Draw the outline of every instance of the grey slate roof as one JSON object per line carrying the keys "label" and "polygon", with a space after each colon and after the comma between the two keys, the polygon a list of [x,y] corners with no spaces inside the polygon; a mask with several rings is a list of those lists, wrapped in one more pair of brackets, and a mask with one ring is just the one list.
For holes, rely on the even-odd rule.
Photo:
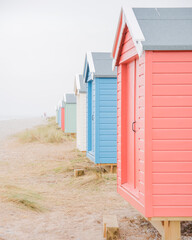
{"label": "grey slate roof", "polygon": [[74,103],[75,105],[76,101],[76,97],[74,93],[66,93],[65,95],[65,99],[66,103]]}
{"label": "grey slate roof", "polygon": [[86,93],[86,83],[85,83],[82,75],[79,75],[80,85],[80,87],[79,92],[82,93]]}
{"label": "grey slate roof", "polygon": [[112,71],[112,58],[111,53],[105,52],[92,52],[92,56],[95,69],[94,77],[116,77],[117,75],[116,68],[115,71]]}
{"label": "grey slate roof", "polygon": [[158,9],[152,8],[132,8],[145,38],[145,41],[142,42],[143,48],[145,50],[192,50],[192,8],[156,8]]}

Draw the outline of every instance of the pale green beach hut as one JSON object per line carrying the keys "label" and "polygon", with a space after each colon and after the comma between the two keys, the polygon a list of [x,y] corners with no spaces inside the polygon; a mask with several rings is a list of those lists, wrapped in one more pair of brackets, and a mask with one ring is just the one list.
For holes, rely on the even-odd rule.
{"label": "pale green beach hut", "polygon": [[74,93],[67,93],[65,94],[64,95],[64,132],[67,133],[76,133],[76,97]]}

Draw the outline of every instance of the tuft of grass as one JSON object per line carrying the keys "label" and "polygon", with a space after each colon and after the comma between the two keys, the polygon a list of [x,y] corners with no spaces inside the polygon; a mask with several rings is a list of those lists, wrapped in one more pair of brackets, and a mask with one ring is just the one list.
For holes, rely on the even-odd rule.
{"label": "tuft of grass", "polygon": [[36,127],[32,129],[28,129],[16,135],[21,143],[29,143],[33,142],[48,143],[61,143],[65,141],[70,141],[74,140],[74,137],[72,137],[68,134],[63,133],[61,129],[59,129],[57,124],[55,122],[55,118],[49,118],[47,124]]}
{"label": "tuft of grass", "polygon": [[12,202],[17,204],[26,208],[34,211],[41,212],[45,210],[39,203],[39,202],[41,199],[41,198],[40,194],[29,190],[20,188],[15,186],[12,186],[8,185],[10,186],[5,186],[5,191],[3,195],[6,201]]}

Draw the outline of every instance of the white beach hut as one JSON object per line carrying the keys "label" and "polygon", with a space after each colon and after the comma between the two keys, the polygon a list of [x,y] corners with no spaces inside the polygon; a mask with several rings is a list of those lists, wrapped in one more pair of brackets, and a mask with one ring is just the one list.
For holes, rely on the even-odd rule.
{"label": "white beach hut", "polygon": [[77,74],[75,78],[74,85],[74,91],[77,97],[76,100],[77,101],[76,104],[76,118],[77,130],[76,134],[77,138],[77,148],[81,151],[86,151],[86,84],[84,83],[82,75]]}

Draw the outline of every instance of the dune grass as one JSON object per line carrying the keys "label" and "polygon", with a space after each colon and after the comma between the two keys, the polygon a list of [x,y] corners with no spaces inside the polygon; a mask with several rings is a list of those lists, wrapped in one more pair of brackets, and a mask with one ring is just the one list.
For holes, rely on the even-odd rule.
{"label": "dune grass", "polygon": [[48,143],[61,143],[67,140],[72,141],[70,140],[74,140],[74,136],[73,138],[71,135],[63,133],[56,123],[55,118],[56,117],[52,117],[47,120],[47,124],[35,127],[36,128],[28,129],[16,135],[21,143],[29,143],[33,142]]}
{"label": "dune grass", "polygon": [[39,193],[31,191],[31,190],[21,188],[16,186],[10,185],[6,186],[3,194],[4,199],[7,201],[15,203],[21,206],[34,211],[41,212],[45,210],[45,208],[41,206],[39,202],[41,199],[41,197]]}
{"label": "dune grass", "polygon": [[[115,174],[108,173],[105,169],[101,167],[96,165],[87,158],[85,153],[80,152],[78,149],[75,149],[71,151],[72,157],[66,160],[58,166],[56,168],[52,169],[52,173],[64,175],[69,177],[69,183],[73,188],[84,189],[88,189],[86,188],[97,190],[97,186],[101,186],[102,184],[104,185],[109,183],[111,184],[115,184],[117,179]],[[84,169],[85,173],[86,174],[78,178],[74,177],[74,169]]]}

